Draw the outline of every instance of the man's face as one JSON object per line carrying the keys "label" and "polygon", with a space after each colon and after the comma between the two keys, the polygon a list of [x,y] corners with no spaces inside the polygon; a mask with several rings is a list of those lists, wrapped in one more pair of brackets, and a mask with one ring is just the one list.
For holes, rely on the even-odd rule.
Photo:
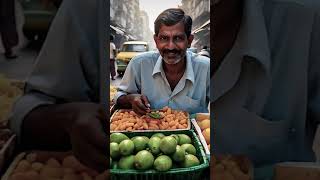
{"label": "man's face", "polygon": [[159,31],[158,36],[154,35],[154,39],[157,47],[164,61],[168,64],[175,64],[179,62],[184,58],[186,53],[186,49],[190,46],[194,36],[190,35],[188,39],[184,29],[184,24],[181,22],[178,23],[172,26],[161,25]]}

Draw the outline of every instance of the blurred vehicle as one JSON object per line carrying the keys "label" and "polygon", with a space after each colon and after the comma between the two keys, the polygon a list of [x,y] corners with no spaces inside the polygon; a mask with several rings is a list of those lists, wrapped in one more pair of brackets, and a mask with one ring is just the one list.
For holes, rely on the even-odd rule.
{"label": "blurred vehicle", "polygon": [[25,36],[30,40],[34,40],[36,39],[40,40],[44,40],[46,36],[52,21],[62,0],[21,0],[21,4],[23,8],[23,11],[25,19],[25,23],[23,27],[23,31]]}
{"label": "blurred vehicle", "polygon": [[143,41],[128,41],[123,44],[121,49],[116,58],[117,66],[117,71],[120,76],[122,76],[124,73],[128,64],[133,57],[144,52],[148,51],[149,49],[148,43]]}

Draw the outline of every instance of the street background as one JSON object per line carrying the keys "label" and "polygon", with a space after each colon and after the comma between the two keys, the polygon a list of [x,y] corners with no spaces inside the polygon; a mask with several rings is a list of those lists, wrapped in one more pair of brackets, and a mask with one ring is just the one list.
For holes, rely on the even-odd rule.
{"label": "street background", "polygon": [[31,71],[34,62],[40,48],[39,46],[34,43],[30,43],[29,41],[24,35],[22,30],[25,20],[23,13],[23,10],[21,5],[17,0],[15,5],[17,30],[18,31],[19,41],[18,45],[14,48],[14,50],[17,54],[19,57],[15,59],[9,60],[8,60],[3,56],[4,50],[2,44],[0,40],[0,74],[4,74],[7,78],[21,80],[23,81]]}
{"label": "street background", "polygon": [[[192,33],[196,36],[192,44],[191,50],[197,53],[201,50],[202,46],[207,45],[209,50],[210,46],[209,40],[210,38],[210,11],[209,0],[196,0],[192,1],[184,0],[166,0],[162,1],[148,0],[110,0],[110,26],[111,34],[115,36],[115,42],[116,46],[120,51],[124,42],[136,40],[145,41],[149,44],[149,50],[156,50],[153,38],[154,31],[153,27],[153,23],[159,13],[168,8],[182,8],[186,13],[192,17],[193,21]],[[34,37],[30,37],[30,31],[28,34],[24,34],[23,27],[29,25],[25,23],[27,18],[29,24],[32,19],[25,15],[30,9],[30,7],[37,7],[39,9],[31,9],[37,11],[41,8],[44,13],[50,12],[54,15],[55,11],[53,11],[47,0],[36,6],[34,4],[31,6],[28,4],[37,2],[24,0],[20,1],[15,0],[22,3],[16,3],[16,17],[17,29],[19,37],[19,44],[14,49],[19,58],[8,61],[3,55],[3,50],[2,43],[0,43],[0,74],[3,74],[9,78],[21,80],[25,80],[30,73],[38,53],[44,40],[44,39],[37,40],[37,34],[38,32],[36,28],[41,26],[34,27]],[[110,79],[111,85],[118,86],[122,77],[117,75],[116,80],[112,81]],[[50,24],[50,19],[46,19],[46,24]],[[44,30],[48,31],[49,26]]]}

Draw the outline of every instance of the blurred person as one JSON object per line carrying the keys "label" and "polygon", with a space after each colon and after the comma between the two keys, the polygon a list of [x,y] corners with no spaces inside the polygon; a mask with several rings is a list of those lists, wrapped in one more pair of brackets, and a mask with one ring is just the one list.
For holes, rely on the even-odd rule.
{"label": "blurred person", "polygon": [[211,66],[212,77],[211,82],[214,86],[210,95],[211,107],[215,121],[215,142],[214,149],[215,153],[245,154],[254,162],[258,168],[282,161],[315,161],[315,154],[319,154],[319,150],[314,152],[311,145],[320,147],[320,141],[315,141],[315,132],[320,130],[318,125],[320,121],[320,50],[320,21],[319,6],[313,6],[311,2],[292,0],[285,1],[277,0],[270,1],[266,0],[226,0],[214,2],[213,26],[212,51],[214,55],[213,67]]}
{"label": "blurred person", "polygon": [[171,8],[164,11],[158,16],[154,23],[155,32],[154,39],[158,51],[147,52],[136,56],[130,61],[118,89],[115,99],[118,107],[125,108],[132,108],[137,114],[144,114],[150,111],[150,109],[159,109],[168,106],[172,108],[187,111],[191,113],[200,112],[208,112],[207,108],[209,101],[210,64],[207,57],[199,56],[187,50],[190,46],[194,37],[191,33],[192,21],[191,17],[185,14],[183,10],[175,8]]}
{"label": "blurred person", "polygon": [[108,165],[109,160],[106,155],[108,151],[108,136],[106,130],[107,110],[101,105],[100,90],[100,83],[101,79],[100,70],[100,63],[108,58],[105,52],[107,38],[105,34],[106,27],[105,18],[107,18],[104,1],[100,0],[93,0],[89,1],[81,0],[64,0],[61,5],[59,10],[53,21],[45,42],[37,58],[31,74],[26,81],[25,91],[23,96],[19,98],[15,104],[9,123],[11,128],[17,135],[20,147],[24,149],[34,149],[43,150],[64,151],[72,149],[73,154],[84,164],[98,171],[106,170]]}
{"label": "blurred person", "polygon": [[208,47],[207,46],[203,46],[203,47],[198,54],[204,56],[208,57],[209,58],[210,58],[210,54],[208,50]]}
{"label": "blurred person", "polygon": [[115,63],[115,59],[117,55],[117,50],[115,45],[113,41],[114,41],[114,38],[111,34],[110,37],[110,69],[111,79],[114,80],[116,79],[114,77],[116,76]]}
{"label": "blurred person", "polygon": [[15,7],[15,0],[0,0],[0,33],[4,50],[4,56],[8,59],[14,59],[18,56],[14,54],[12,48],[18,44],[18,36],[16,24]]}

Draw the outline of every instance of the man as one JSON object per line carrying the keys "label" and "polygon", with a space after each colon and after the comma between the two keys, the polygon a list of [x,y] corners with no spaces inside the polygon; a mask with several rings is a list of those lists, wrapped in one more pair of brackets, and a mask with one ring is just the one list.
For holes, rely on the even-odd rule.
{"label": "man", "polygon": [[25,93],[16,103],[10,121],[10,125],[13,130],[18,136],[19,143],[23,149],[68,150],[71,148],[76,157],[84,164],[99,171],[107,170],[108,160],[106,154],[108,151],[108,137],[106,131],[105,121],[107,116],[105,107],[99,105],[105,97],[101,97],[100,84],[107,82],[106,76],[100,76],[99,66],[103,68],[106,67],[103,63],[107,58],[106,51],[106,43],[107,38],[105,34],[106,26],[105,21],[107,17],[105,9],[106,6],[105,1],[97,0],[92,1],[76,0],[64,0],[52,24],[46,40],[38,57],[35,66],[31,75],[26,82]]}
{"label": "man", "polygon": [[18,44],[18,36],[16,24],[15,7],[15,0],[0,0],[0,34],[5,52],[4,54],[7,59],[14,59],[18,57],[13,53],[12,48]]}
{"label": "man", "polygon": [[225,0],[215,2],[214,7],[213,22],[214,32],[212,42],[214,61],[211,71],[213,75],[211,82],[214,86],[211,96],[211,107],[215,121],[215,153],[247,154],[258,166],[283,161],[315,161],[315,156],[312,147],[315,131],[320,120],[320,91],[319,87],[320,79],[319,63],[320,55],[319,47],[320,39],[320,22],[319,9],[314,8],[309,4],[303,1],[259,0]]}
{"label": "man", "polygon": [[200,112],[207,112],[207,108],[209,100],[209,75],[210,77],[209,61],[207,57],[200,56],[186,51],[190,46],[194,36],[191,34],[192,20],[190,16],[184,14],[184,10],[171,8],[164,11],[158,16],[154,23],[155,31],[154,40],[159,52],[148,52],[134,57],[130,62],[123,77],[122,81],[119,86],[119,91],[116,96],[115,101],[120,107],[127,108],[132,108],[137,114],[144,114],[151,109],[158,109],[167,106],[176,109],[184,110],[191,113]]}
{"label": "man", "polygon": [[116,74],[115,67],[115,60],[117,53],[116,47],[113,41],[114,39],[114,38],[111,34],[110,37],[110,73],[112,78],[110,79],[115,80],[114,78]]}

